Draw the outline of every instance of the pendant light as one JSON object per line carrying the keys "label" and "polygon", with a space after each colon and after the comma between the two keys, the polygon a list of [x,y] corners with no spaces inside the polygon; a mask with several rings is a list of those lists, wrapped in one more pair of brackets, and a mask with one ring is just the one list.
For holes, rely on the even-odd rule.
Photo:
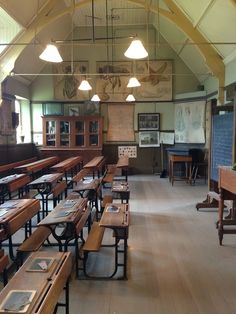
{"label": "pendant light", "polygon": [[95,93],[91,99],[91,101],[98,102],[100,102],[100,99],[98,95],[96,94]]}
{"label": "pendant light", "polygon": [[147,57],[148,55],[148,53],[144,47],[140,39],[134,39],[131,43],[129,47],[125,52],[124,54],[127,58],[134,59],[142,59]]}
{"label": "pendant light", "polygon": [[141,86],[141,84],[140,83],[136,77],[131,77],[129,80],[129,81],[127,85],[128,88],[137,87]]}
{"label": "pendant light", "polygon": [[62,62],[63,60],[56,46],[51,44],[48,44],[45,49],[40,55],[39,58],[45,61],[51,62],[58,63]]}
{"label": "pendant light", "polygon": [[129,94],[126,99],[127,102],[131,102],[135,101],[135,99],[133,95],[131,94]]}
{"label": "pendant light", "polygon": [[78,88],[79,90],[86,91],[93,89],[92,88],[88,81],[86,80],[82,80]]}

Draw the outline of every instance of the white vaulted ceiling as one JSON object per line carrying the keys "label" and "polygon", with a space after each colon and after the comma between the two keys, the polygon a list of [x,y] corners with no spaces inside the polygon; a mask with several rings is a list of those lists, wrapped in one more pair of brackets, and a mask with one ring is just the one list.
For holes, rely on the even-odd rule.
{"label": "white vaulted ceiling", "polygon": [[[139,25],[152,24],[178,55],[195,75],[201,84],[211,73],[217,76],[228,62],[236,57],[236,34],[235,30],[236,18],[236,0],[125,0],[94,0],[94,12],[92,12],[92,0],[0,0],[0,6],[6,10],[23,28],[22,35],[15,40],[19,42],[24,41],[37,43],[38,47],[27,46],[27,48],[10,46],[0,57],[0,64],[12,58],[17,61],[17,70],[27,73],[40,73],[44,65],[37,57],[44,44],[55,38],[67,38],[71,31],[71,15],[73,9],[73,21],[76,26],[92,26],[92,15],[94,19],[94,26],[106,26],[106,22],[116,25]],[[29,85],[34,76],[26,79]],[[106,7],[109,11],[106,17]],[[223,79],[222,72],[219,76]]]}

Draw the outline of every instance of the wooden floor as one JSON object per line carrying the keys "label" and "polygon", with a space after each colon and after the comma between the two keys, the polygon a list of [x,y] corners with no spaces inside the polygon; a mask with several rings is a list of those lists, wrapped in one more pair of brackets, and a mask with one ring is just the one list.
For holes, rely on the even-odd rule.
{"label": "wooden floor", "polygon": [[[206,195],[207,187],[202,183],[198,183],[194,186],[190,186],[182,182],[175,182],[173,187],[169,184],[168,179],[161,179],[157,176],[131,176],[129,179],[131,191],[131,202],[130,200],[132,224],[130,228],[128,264],[128,281],[91,281],[72,279],[70,287],[70,313],[93,314],[186,314],[202,313],[207,314],[236,314],[236,235],[225,235],[222,248],[219,246],[215,223],[217,219],[217,210],[204,210],[197,212],[195,208],[196,202],[203,200]],[[97,262],[103,268],[109,258],[105,255]],[[58,313],[65,313],[62,309]]]}

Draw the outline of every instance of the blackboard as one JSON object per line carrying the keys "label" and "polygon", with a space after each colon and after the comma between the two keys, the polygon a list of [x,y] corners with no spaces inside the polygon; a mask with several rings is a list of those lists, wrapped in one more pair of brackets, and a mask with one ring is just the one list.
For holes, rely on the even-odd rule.
{"label": "blackboard", "polygon": [[218,166],[232,166],[232,156],[233,134],[233,113],[229,112],[222,115],[213,115],[212,128],[211,153],[211,179],[218,182]]}

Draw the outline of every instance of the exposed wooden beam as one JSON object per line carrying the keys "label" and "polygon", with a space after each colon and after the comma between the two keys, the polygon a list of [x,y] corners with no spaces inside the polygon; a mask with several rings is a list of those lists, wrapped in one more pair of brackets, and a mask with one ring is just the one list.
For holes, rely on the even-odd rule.
{"label": "exposed wooden beam", "polygon": [[[46,26],[46,22],[48,21],[49,12],[53,11],[53,9],[58,1],[59,0],[51,0],[41,9],[43,10],[39,11],[36,17],[29,27],[23,33],[16,42],[16,43],[23,42],[30,42],[35,36],[38,33]],[[0,58],[1,65],[0,74],[0,82],[2,82],[8,75],[12,70],[14,68],[14,64],[16,60],[25,47],[24,45],[14,45],[9,47],[8,51]]]}
{"label": "exposed wooden beam", "polygon": [[236,6],[236,0],[231,0],[234,5]]}
{"label": "exposed wooden beam", "polygon": [[[205,59],[206,63],[212,72],[219,80],[219,96],[221,103],[224,98],[223,94],[225,75],[225,67],[223,61],[216,51],[210,44],[206,45],[208,42],[200,32],[196,29],[179,8],[172,0],[163,0],[167,5],[169,10],[165,10],[154,5],[150,5],[150,1],[134,0],[127,0],[156,14],[158,13],[172,21],[174,23],[187,34],[190,39],[195,42]],[[73,4],[70,6],[54,13],[53,8],[59,0],[50,0],[45,6],[37,15],[35,19],[29,27],[20,38],[19,42],[30,42],[36,34],[46,27],[50,23],[58,19],[66,14],[70,14],[74,10],[86,5],[91,4],[91,0],[83,0],[75,5]],[[3,66],[8,63],[13,68],[15,61],[24,48],[24,46],[12,46],[6,54],[0,59]],[[9,73],[11,69],[9,69],[4,73],[5,77]],[[1,80],[4,69],[2,69],[0,75],[0,82]],[[103,0],[94,0],[98,2]]]}
{"label": "exposed wooden beam", "polygon": [[[157,14],[158,13],[167,18],[171,21],[183,31],[196,45],[204,57],[205,61],[212,73],[214,75],[218,78],[219,82],[219,102],[224,105],[224,96],[225,74],[225,66],[221,57],[217,52],[206,39],[193,25],[179,8],[174,2],[173,0],[163,0],[167,6],[169,10],[164,10],[154,5],[149,6],[149,10]],[[129,1],[145,8],[145,2],[138,0],[129,0]]]}

